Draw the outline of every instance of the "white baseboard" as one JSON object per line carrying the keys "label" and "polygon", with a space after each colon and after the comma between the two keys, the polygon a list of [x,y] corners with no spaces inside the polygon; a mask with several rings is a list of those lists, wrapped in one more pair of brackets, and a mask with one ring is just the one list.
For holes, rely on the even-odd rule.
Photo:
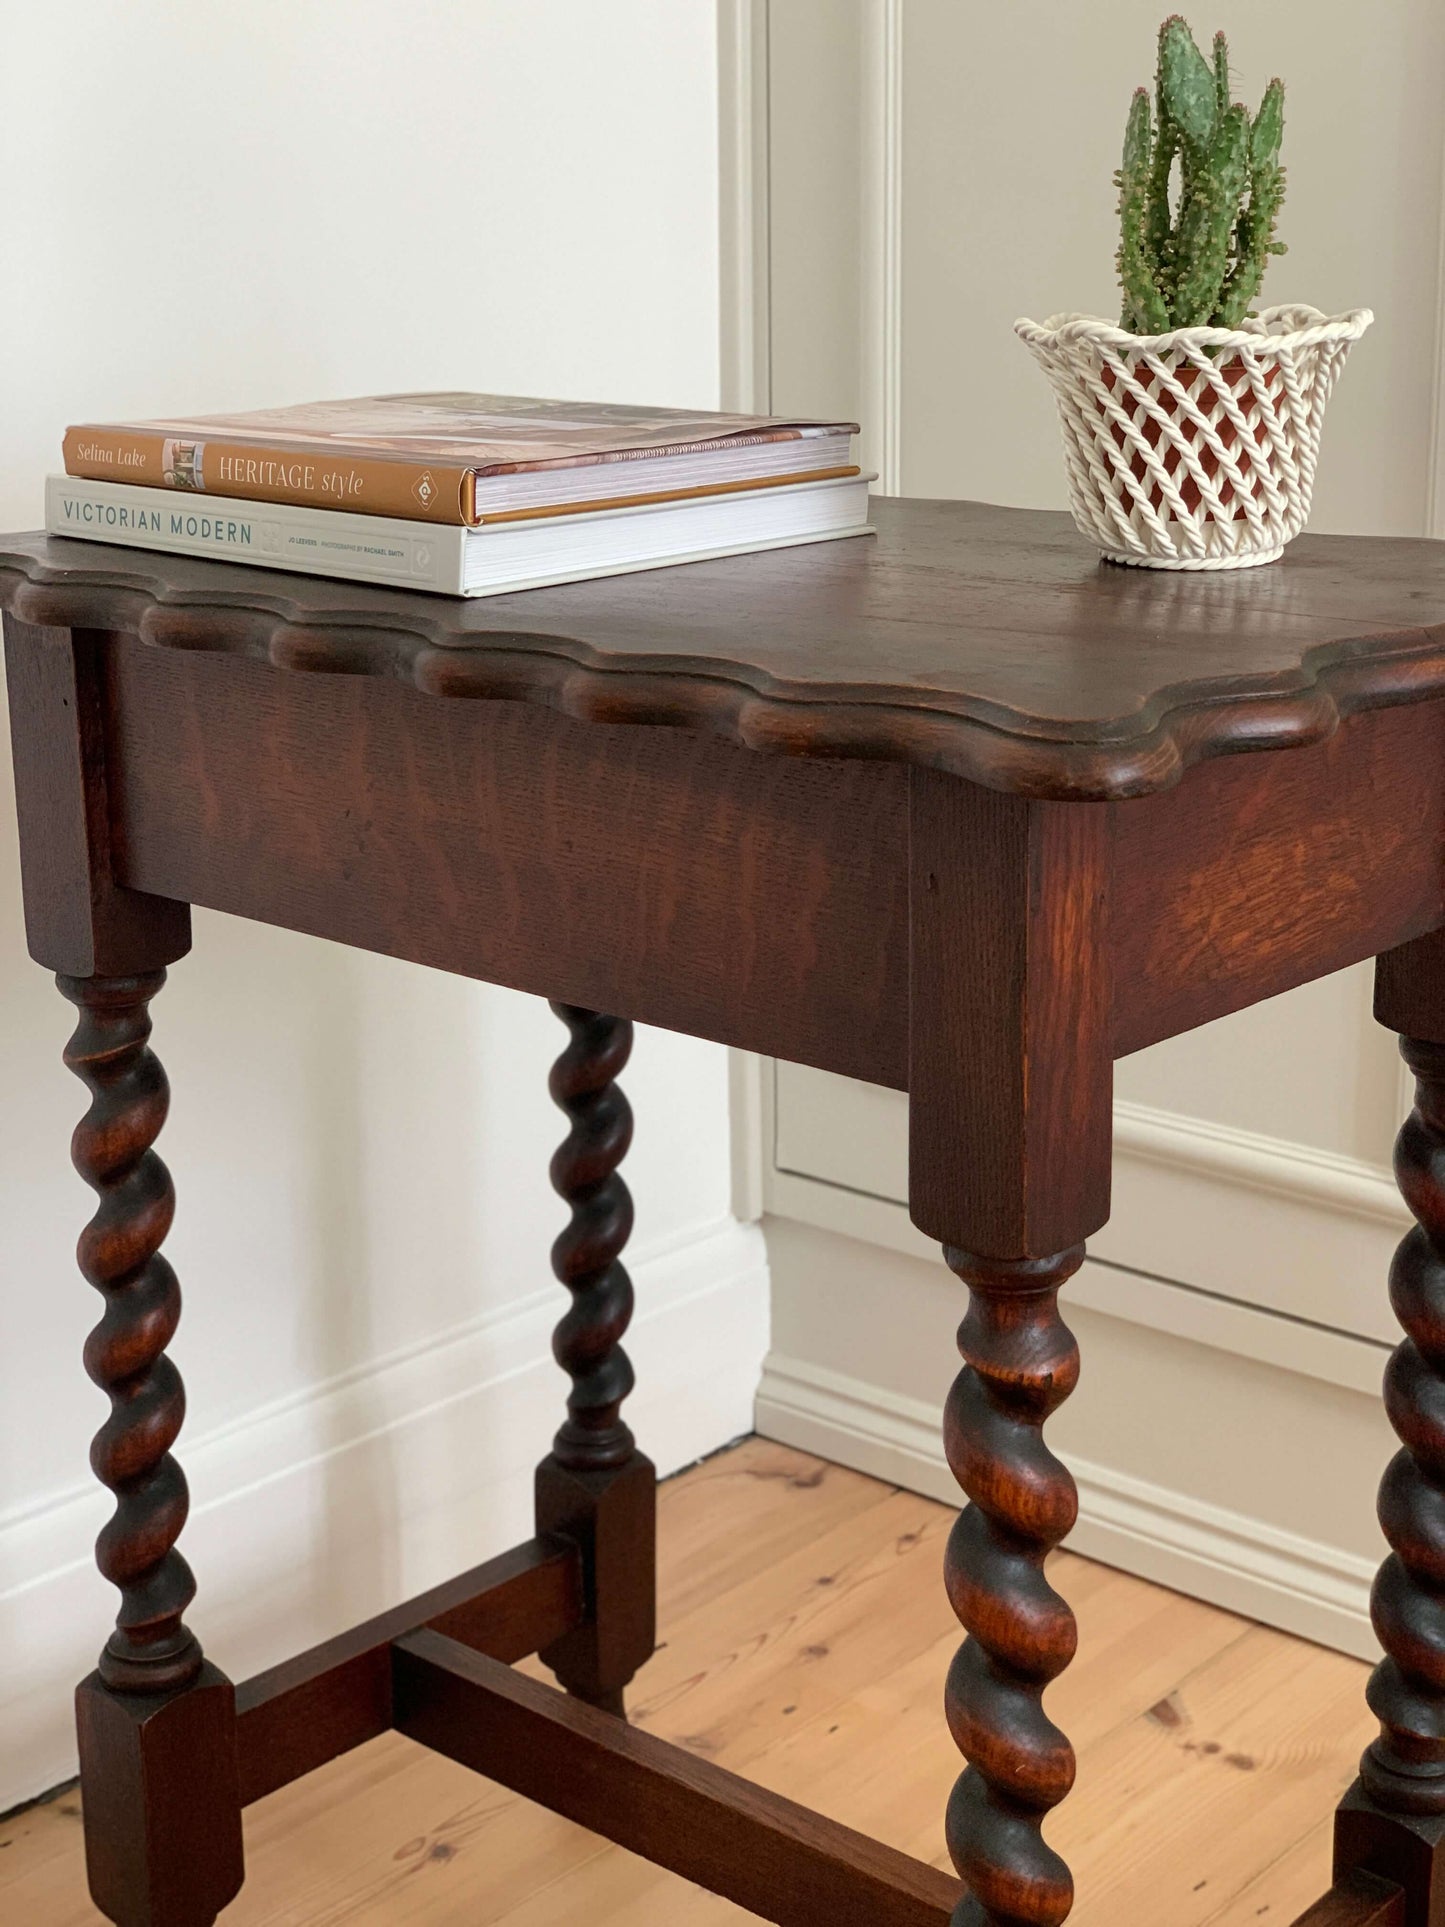
{"label": "white baseboard", "polygon": [[[1069,1545],[1079,1553],[1292,1633],[1372,1661],[1380,1655],[1367,1612],[1374,1564],[1360,1557],[1107,1467],[1071,1457],[1069,1463],[1080,1490],[1080,1518]],[[774,1352],[768,1356],[756,1405],[756,1429],[764,1435],[955,1506],[960,1496],[942,1452],[939,1412],[924,1401],[894,1393],[835,1371]]]}
{"label": "white baseboard", "polygon": [[[563,1414],[563,1383],[549,1353],[561,1295],[555,1287],[412,1349],[329,1381],[210,1434],[188,1429],[177,1448],[193,1489],[193,1511],[182,1542],[201,1587],[190,1618],[212,1658],[238,1680],[529,1536],[532,1471]],[[627,1414],[641,1442],[665,1474],[748,1430],[768,1325],[768,1261],[761,1231],[728,1218],[632,1266],[639,1311],[628,1342],[639,1382]],[[91,1545],[110,1503],[98,1487],[81,1485],[0,1520],[0,1812],[75,1773],[70,1701],[73,1683],[92,1666],[114,1611],[114,1594],[92,1569]]]}

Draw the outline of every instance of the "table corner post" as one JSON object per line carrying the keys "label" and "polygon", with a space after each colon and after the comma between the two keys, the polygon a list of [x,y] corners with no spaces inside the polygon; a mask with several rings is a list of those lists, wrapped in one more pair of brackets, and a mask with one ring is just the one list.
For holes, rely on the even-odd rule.
{"label": "table corner post", "polygon": [[631,1052],[632,1023],[573,1005],[552,1004],[572,1035],[550,1073],[550,1093],[571,1121],[568,1134],[551,1162],[552,1183],[572,1214],[552,1250],[553,1270],[574,1300],[554,1333],[554,1356],[571,1379],[566,1418],[536,1476],[537,1530],[573,1539],[582,1553],[585,1621],[540,1655],[570,1694],[622,1715],[624,1688],[654,1651],[656,1639],[656,1473],[621,1416],[621,1405],[633,1387],[633,1370],[621,1342],[632,1317],[634,1290],[620,1256],[633,1226],[633,1200],[618,1169],[631,1143],[633,1114],[617,1080]]}
{"label": "table corner post", "polygon": [[111,1413],[92,1447],[92,1466],[117,1503],[97,1545],[97,1563],[122,1594],[119,1616],[96,1669],[75,1690],[88,1874],[95,1905],[119,1927],[207,1927],[242,1886],[243,1866],[233,1687],[206,1658],[183,1618],[195,1585],[176,1544],[189,1504],[184,1476],[170,1451],[184,1416],[184,1387],[166,1352],[180,1313],[179,1286],[161,1251],[175,1199],[168,1171],[152,1147],[169,1108],[166,1075],[150,1047],[149,1003],[190,945],[190,906],[130,889],[123,880],[114,780],[115,734],[108,701],[108,634],[19,619],[6,613],[5,649],[27,939],[33,958],[52,971],[78,1018],[64,1060],[90,1091],[90,1107],[74,1133],[71,1156],[100,1201],[79,1245],[80,1269],[106,1300],[103,1316],[85,1347],[88,1373],[111,1398]]}
{"label": "table corner post", "polygon": [[1110,805],[1042,802],[984,790],[936,771],[910,772],[910,1213],[970,1291],[958,1343],[965,1362],[946,1403],[945,1438],[949,1463],[969,1501],[951,1534],[945,1563],[949,1597],[967,1636],[950,1669],[944,1700],[952,1736],[968,1763],[949,1801],[946,1826],[950,1854],[967,1890],[954,1917],[956,1927],[1058,1927],[1073,1907],[1073,1876],[1041,1834],[1045,1815],[1068,1794],[1076,1772],[1072,1747],[1042,1709],[1043,1690],[1073,1659],[1078,1636],[1072,1611],[1044,1577],[1044,1560],[1074,1526],[1078,1500],[1072,1476],[1044,1443],[1043,1426],[1077,1383],[1079,1351],[1058,1309],[1058,1291],[1084,1259],[1084,1240],[1108,1218],[1112,1130],[1113,994],[1107,913],[1113,841]]}
{"label": "table corner post", "polygon": [[191,944],[190,905],[129,888],[123,881],[112,759],[115,751],[107,694],[107,636],[101,632],[32,623],[7,612],[4,617],[6,674],[25,923],[31,956],[48,970],[78,978],[100,975],[125,976],[164,968],[187,954]]}

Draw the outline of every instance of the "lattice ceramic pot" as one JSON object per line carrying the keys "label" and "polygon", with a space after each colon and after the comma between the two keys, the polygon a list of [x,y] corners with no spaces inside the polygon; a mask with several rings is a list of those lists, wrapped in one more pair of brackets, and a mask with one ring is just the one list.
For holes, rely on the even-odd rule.
{"label": "lattice ceramic pot", "polygon": [[1333,318],[1305,305],[1267,309],[1238,329],[1200,327],[1141,337],[1089,316],[1060,315],[1041,325],[1021,319],[1015,329],[1049,376],[1058,403],[1074,519],[1111,562],[1158,569],[1195,570],[1253,567],[1275,560],[1308,519],[1326,405],[1351,347],[1374,320],[1366,308]]}

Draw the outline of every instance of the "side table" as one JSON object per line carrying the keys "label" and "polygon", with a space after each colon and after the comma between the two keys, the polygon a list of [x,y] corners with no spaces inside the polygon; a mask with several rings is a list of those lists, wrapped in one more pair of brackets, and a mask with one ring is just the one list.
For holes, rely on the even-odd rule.
{"label": "side table", "polygon": [[[1402,1035],[1419,1096],[1398,1143],[1398,1177],[1417,1224],[1401,1245],[1390,1288],[1405,1334],[1385,1386],[1402,1449],[1384,1477],[1379,1514],[1391,1546],[1373,1601],[1385,1656],[1369,1688],[1382,1728],[1338,1814],[1333,1887],[1297,1927],[1445,1927],[1445,544],[1305,537],[1277,567],[1226,577],[1140,575],[1097,565],[1065,518],[962,503],[879,502],[877,537],[465,603],[34,536],[0,538],[0,567],[29,947],[80,1013],[65,1059],[91,1092],[72,1152],[100,1203],[80,1242],[80,1268],[106,1301],[85,1362],[113,1402],[92,1462],[118,1502],[97,1557],[122,1597],[117,1626],[77,1698],[91,1892],[116,1927],[207,1927],[242,1885],[242,1807],[390,1726],[786,1927],[1057,1927],[1073,1886],[1042,1825],[1073,1780],[1074,1754],[1042,1703],[1075,1649],[1075,1621],[1043,1570],[1076,1515],[1074,1483],[1042,1437],[1079,1370],[1057,1297],[1108,1214],[1114,1058],[1373,955],[1379,1019]],[[572,1383],[565,1421],[537,1474],[535,1540],[237,1688],[206,1658],[184,1618],[195,1587],[177,1545],[188,1503],[174,1445],[184,1396],[166,1352],[180,1307],[162,1250],[174,1194],[153,1146],[168,1106],[147,1008],[188,943],[194,903],[548,996],[570,1032],[551,1085],[571,1124],[552,1176],[572,1215],[552,1259],[572,1298],[555,1349]],[[967,1764],[946,1810],[956,1880],[659,1742],[625,1722],[622,1692],[653,1649],[654,1472],[625,1425],[629,1110],[618,1085],[635,1018],[908,1091],[912,1216],[968,1290],[946,1448],[968,1501],[948,1546],[948,1594],[968,1635],[946,1680],[946,1717]],[[563,1690],[517,1675],[509,1662],[538,1651]]]}

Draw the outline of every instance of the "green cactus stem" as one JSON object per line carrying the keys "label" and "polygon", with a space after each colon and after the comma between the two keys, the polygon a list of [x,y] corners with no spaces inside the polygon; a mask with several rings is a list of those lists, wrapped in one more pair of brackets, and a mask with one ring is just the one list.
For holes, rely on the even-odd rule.
{"label": "green cactus stem", "polygon": [[1159,72],[1164,104],[1181,133],[1187,154],[1200,163],[1207,157],[1219,118],[1214,68],[1204,59],[1183,16],[1173,15],[1161,26]]}
{"label": "green cactus stem", "polygon": [[1150,174],[1148,207],[1146,221],[1146,244],[1151,254],[1153,278],[1167,301],[1172,282],[1173,214],[1171,209],[1170,194],[1174,164],[1180,148],[1179,129],[1168,109],[1163,73],[1164,44],[1161,36],[1156,78],[1157,116],[1157,134]]}
{"label": "green cactus stem", "polygon": [[1232,94],[1229,70],[1229,54],[1227,36],[1221,31],[1216,34],[1214,42],[1214,65],[1216,92],[1216,118],[1221,118],[1227,114],[1232,103]]}
{"label": "green cactus stem", "polygon": [[1243,106],[1232,106],[1221,121],[1180,222],[1177,244],[1178,263],[1173,308],[1174,327],[1207,326],[1213,319],[1231,267],[1231,248],[1239,221],[1241,199],[1249,180],[1250,120]]}
{"label": "green cactus stem", "polygon": [[1174,166],[1179,150],[1179,135],[1174,123],[1166,117],[1158,128],[1150,174],[1145,232],[1145,240],[1150,253],[1156,283],[1166,295],[1172,284],[1173,218],[1170,203],[1170,187]]}
{"label": "green cactus stem", "polygon": [[1215,36],[1212,62],[1203,55],[1182,15],[1171,15],[1160,27],[1155,105],[1141,88],[1131,103],[1122,164],[1116,176],[1120,230],[1117,266],[1123,296],[1122,325],[1131,332],[1153,334],[1179,327],[1209,325],[1237,327],[1253,309],[1271,255],[1286,251],[1275,235],[1286,189],[1280,156],[1284,130],[1284,83],[1272,80],[1256,116],[1231,99],[1229,44],[1223,32]]}
{"label": "green cactus stem", "polygon": [[1116,177],[1120,195],[1121,238],[1117,264],[1125,299],[1122,327],[1137,333],[1155,333],[1169,327],[1169,306],[1157,282],[1148,237],[1151,195],[1153,135],[1151,106],[1147,88],[1140,88],[1135,94],[1127,126],[1122,165]]}
{"label": "green cactus stem", "polygon": [[1236,239],[1234,264],[1226,281],[1219,307],[1221,326],[1237,327],[1250,311],[1258,295],[1271,256],[1287,253],[1287,247],[1276,239],[1276,229],[1285,191],[1285,170],[1279,160],[1284,128],[1284,86],[1277,78],[1271,82],[1252,126],[1250,164],[1252,188],[1248,205],[1241,210]]}

